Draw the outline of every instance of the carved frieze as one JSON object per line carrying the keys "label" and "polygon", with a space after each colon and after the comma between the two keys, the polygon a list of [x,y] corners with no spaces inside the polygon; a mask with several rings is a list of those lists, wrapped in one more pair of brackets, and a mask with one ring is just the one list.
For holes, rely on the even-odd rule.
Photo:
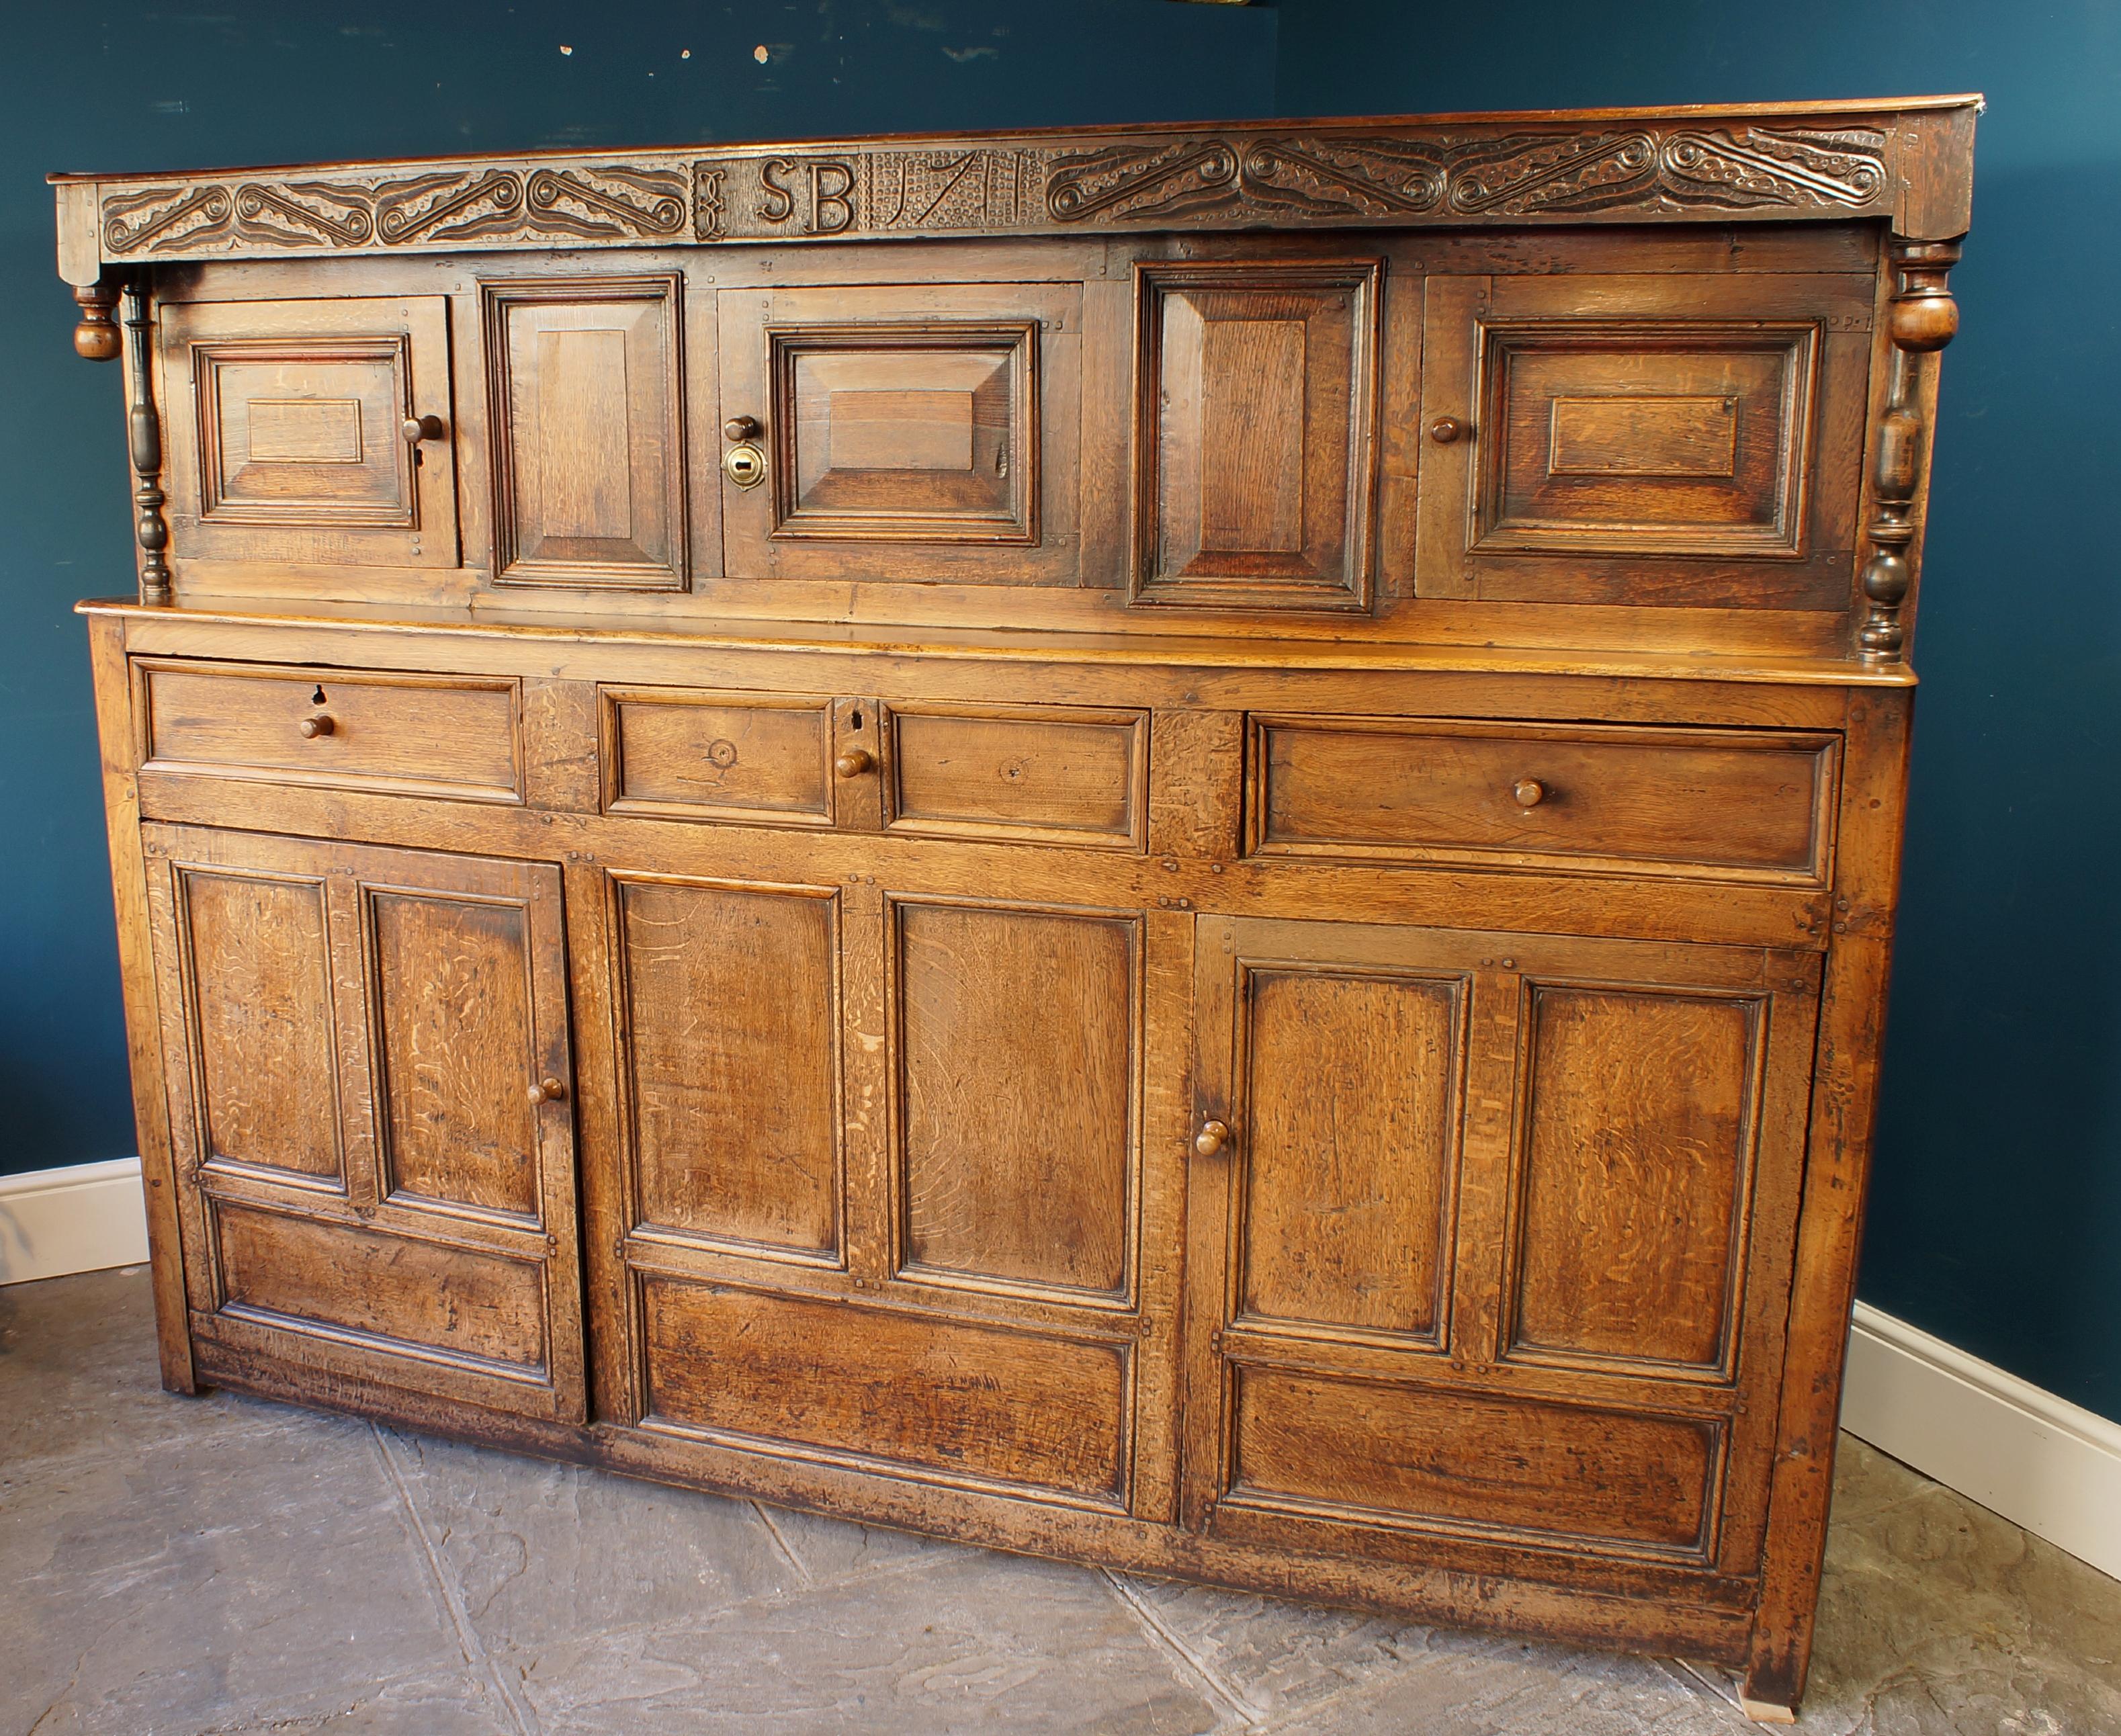
{"label": "carved frieze", "polygon": [[646,152],[627,162],[548,161],[442,165],[395,175],[310,175],[300,180],[235,177],[100,188],[101,243],[107,258],[548,245],[560,240],[615,244],[1085,231],[1154,226],[1214,227],[1293,218],[1349,225],[1697,214],[1838,215],[1886,208],[1894,188],[1887,127],[1703,123],[1524,130],[1410,128],[1348,133],[1287,127],[1042,141],[884,143],[827,151],[752,147],[721,154]]}

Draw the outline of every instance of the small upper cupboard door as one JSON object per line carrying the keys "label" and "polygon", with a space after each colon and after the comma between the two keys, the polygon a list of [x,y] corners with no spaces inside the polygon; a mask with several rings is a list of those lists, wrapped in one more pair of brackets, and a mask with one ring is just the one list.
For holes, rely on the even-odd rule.
{"label": "small upper cupboard door", "polygon": [[1271,609],[1363,610],[1370,605],[1379,262],[1144,264],[1137,268],[1133,593],[1137,602]]}
{"label": "small upper cupboard door", "polygon": [[506,585],[596,586],[632,590],[683,590],[688,575],[678,278],[661,277],[515,280],[484,285],[487,357],[494,433],[495,581]]}
{"label": "small upper cupboard door", "polygon": [[146,828],[151,916],[194,1337],[212,1369],[277,1363],[552,1420],[580,1420],[585,1412],[575,1201],[574,1136],[558,872],[551,866],[152,825]]}
{"label": "small upper cupboard door", "polygon": [[1082,290],[1070,284],[947,285],[726,292],[720,296],[725,561],[730,576],[1049,583],[1076,582],[1081,539],[1078,509]]}
{"label": "small upper cupboard door", "polygon": [[[428,296],[165,304],[161,310],[172,548],[180,556],[240,561],[454,567],[459,562],[446,300]],[[191,414],[180,412],[188,388]]]}
{"label": "small upper cupboard door", "polygon": [[1432,277],[1426,285],[1416,595],[1499,601],[1842,611],[1851,604],[1873,282],[1866,278],[1731,273],[1710,277]]}

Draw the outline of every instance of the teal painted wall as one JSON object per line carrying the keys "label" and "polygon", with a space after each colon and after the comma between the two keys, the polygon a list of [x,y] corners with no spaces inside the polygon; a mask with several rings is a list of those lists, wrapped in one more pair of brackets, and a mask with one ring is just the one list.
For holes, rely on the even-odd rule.
{"label": "teal painted wall", "polygon": [[53,274],[45,169],[170,167],[467,150],[1154,119],[1762,99],[1984,89],[1974,241],[1956,278],[1966,325],[1946,357],[1919,662],[1924,679],[1886,1097],[1862,1286],[1869,1300],[2083,1404],[2121,1417],[2121,801],[2105,788],[2121,763],[2121,577],[2102,515],[2121,481],[2106,406],[2121,399],[2121,8],[2101,0],[2002,8],[1967,0],[1886,0],[1857,8],[1802,0],[1767,12],[1656,1],[1617,11],[1525,0],[1503,12],[1367,0],[1283,0],[1278,12],[1112,0],[1060,6],[989,0],[806,0],[803,5],[478,8],[349,4],[329,22],[251,0],[191,14],[131,0],[16,19],[0,70],[0,340],[8,413],[0,417],[0,805],[16,828],[0,870],[0,1172],[116,1155],[133,1149],[82,631],[68,611],[77,595],[125,589],[131,575],[115,373],[71,358],[71,306]]}
{"label": "teal painted wall", "polygon": [[1155,0],[1086,0],[1064,7],[1022,0],[806,0],[800,5],[381,4],[351,0],[332,8],[222,0],[211,7],[82,0],[66,6],[10,7],[0,83],[0,806],[11,829],[0,857],[0,1174],[113,1157],[134,1150],[83,628],[69,611],[79,596],[127,591],[133,585],[119,370],[71,355],[72,301],[55,273],[49,170],[161,169],[520,148],[1266,114],[1271,111],[1275,15]]}
{"label": "teal painted wall", "polygon": [[2121,568],[2105,515],[2121,492],[2121,450],[2108,408],[2121,400],[2121,7],[2109,0],[2003,6],[1973,0],[1796,0],[1767,8],[1656,0],[1616,9],[1532,0],[1479,9],[1373,0],[1281,0],[1277,110],[1285,114],[1534,108],[1983,91],[1972,238],[1953,282],[1964,310],[1961,336],[1945,353],[1921,618],[1911,810],[1874,1183],[1859,1289],[1874,1304],[2095,1411],[2121,1418],[2121,795],[2109,794],[2121,770]]}

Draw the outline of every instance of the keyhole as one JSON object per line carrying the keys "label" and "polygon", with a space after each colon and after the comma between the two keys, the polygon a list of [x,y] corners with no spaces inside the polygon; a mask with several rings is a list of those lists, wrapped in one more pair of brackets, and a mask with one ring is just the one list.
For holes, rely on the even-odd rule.
{"label": "keyhole", "polygon": [[310,703],[315,706],[322,706],[327,702],[325,693],[320,684],[315,688]]}
{"label": "keyhole", "polygon": [[864,722],[861,712],[857,709],[851,713],[851,728],[857,732],[864,728]]}

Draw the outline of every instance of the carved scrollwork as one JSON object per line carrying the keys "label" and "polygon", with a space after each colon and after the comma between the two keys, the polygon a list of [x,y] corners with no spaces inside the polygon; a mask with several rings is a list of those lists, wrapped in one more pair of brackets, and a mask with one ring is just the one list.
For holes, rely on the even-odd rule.
{"label": "carved scrollwork", "polygon": [[202,188],[157,188],[148,192],[110,198],[103,207],[103,241],[106,252],[118,256],[144,249],[196,246],[228,227],[234,208],[232,196],[226,187],[209,186]]}
{"label": "carved scrollwork", "polygon": [[910,234],[982,235],[1168,225],[1190,227],[1294,217],[1340,224],[1755,212],[1833,214],[1881,208],[1894,194],[1886,128],[1753,124],[1597,125],[1506,133],[1398,128],[1347,133],[1282,127],[1211,134],[1135,133],[1091,142],[971,141],[801,151],[739,149],[718,157],[650,152],[618,163],[559,161],[441,164],[380,180],[371,172],[282,181],[252,177],[104,187],[100,215],[107,257],[533,244],[562,236],[608,245]]}
{"label": "carved scrollwork", "polygon": [[384,243],[403,244],[427,239],[458,239],[505,231],[520,223],[523,198],[522,176],[506,170],[439,172],[383,184],[375,189],[376,233]]}
{"label": "carved scrollwork", "polygon": [[1886,186],[1883,134],[1866,130],[1828,133],[1748,128],[1734,129],[1637,129],[1619,133],[1510,137],[1470,147],[1456,156],[1452,168],[1449,208],[1461,214],[1517,216],[1632,208],[1746,210],[1764,207],[1860,208],[1877,198]]}
{"label": "carved scrollwork", "polygon": [[1056,222],[1179,217],[1200,209],[1237,206],[1270,213],[1294,211],[1323,217],[1387,218],[1447,208],[1466,217],[1704,208],[1740,210],[1766,206],[1862,208],[1885,189],[1884,134],[1867,130],[1819,132],[1748,128],[1517,134],[1490,139],[1443,142],[1299,135],[1257,141],[1242,151],[1220,140],[1163,147],[1118,147],[1054,160],[1047,189],[1048,210]]}
{"label": "carved scrollwork", "polygon": [[526,183],[527,220],[538,229],[559,230],[586,236],[665,239],[680,233],[687,217],[686,184],[683,173],[611,167],[598,169],[542,169],[532,174]]}
{"label": "carved scrollwork", "polygon": [[375,230],[366,194],[321,182],[304,182],[276,187],[254,182],[238,187],[233,198],[239,230],[294,245],[319,243],[352,247],[368,240]]}

